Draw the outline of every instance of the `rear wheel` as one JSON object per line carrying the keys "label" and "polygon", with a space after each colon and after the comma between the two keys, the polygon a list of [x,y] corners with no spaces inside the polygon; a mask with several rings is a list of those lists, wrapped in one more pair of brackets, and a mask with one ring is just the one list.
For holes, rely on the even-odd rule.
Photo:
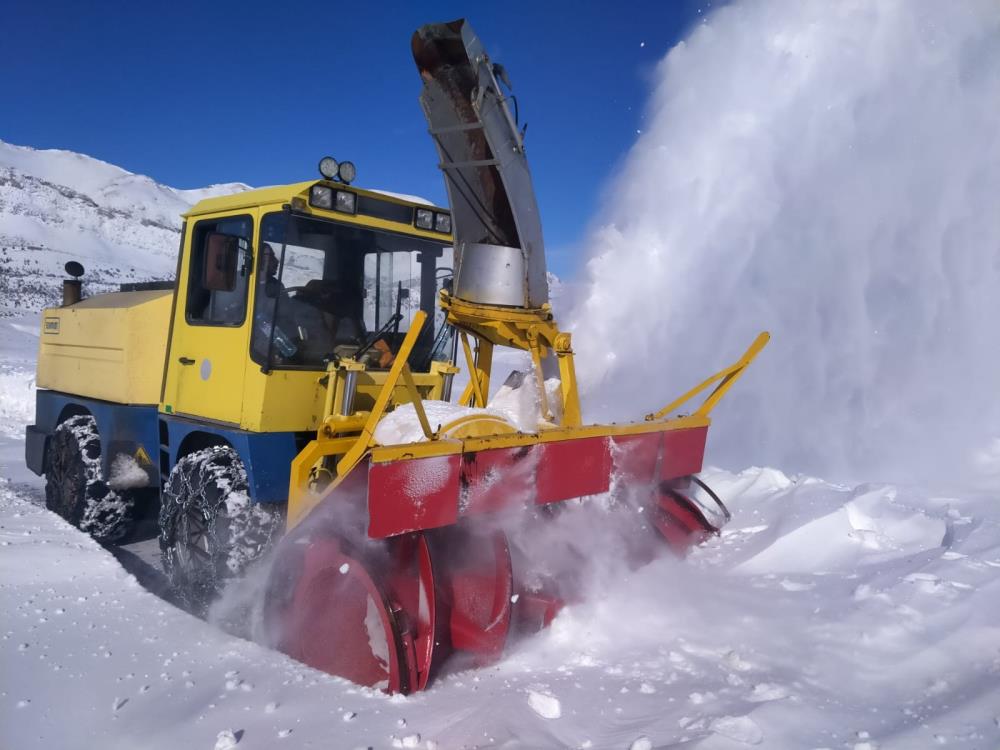
{"label": "rear wheel", "polygon": [[65,420],[56,428],[46,455],[46,506],[102,544],[114,543],[125,537],[130,530],[135,502],[129,492],[116,492],[109,487],[103,476],[101,465],[101,444],[95,418],[90,415],[77,415]]}
{"label": "rear wheel", "polygon": [[280,531],[283,519],[279,510],[250,501],[246,471],[237,453],[230,446],[214,446],[188,454],[180,459],[171,471],[161,504],[159,540],[163,567],[181,604],[191,611],[202,615],[228,580],[241,574],[266,551],[271,541]]}

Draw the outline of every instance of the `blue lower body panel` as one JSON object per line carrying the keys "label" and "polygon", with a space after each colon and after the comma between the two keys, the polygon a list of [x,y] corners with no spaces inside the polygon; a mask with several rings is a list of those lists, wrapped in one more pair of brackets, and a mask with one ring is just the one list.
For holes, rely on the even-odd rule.
{"label": "blue lower body panel", "polygon": [[52,434],[61,422],[73,415],[88,413],[95,418],[101,441],[103,473],[109,477],[111,465],[116,456],[123,454],[133,457],[149,474],[151,487],[159,487],[161,474],[165,477],[183,455],[204,445],[226,443],[238,453],[247,473],[251,499],[258,502],[286,503],[291,463],[298,451],[295,432],[255,433],[188,418],[159,413],[156,405],[124,405],[47,390],[38,390],[36,397],[36,423],[26,429],[26,464],[38,475],[44,472],[45,456]]}
{"label": "blue lower body panel", "polygon": [[158,487],[160,473],[156,458],[158,454],[158,440],[157,407],[152,405],[125,405],[46,390],[38,390],[36,394],[36,425],[29,426],[26,438],[26,451],[40,440],[39,433],[44,433],[44,445],[42,458],[29,459],[29,468],[44,467],[44,454],[51,436],[59,424],[74,415],[88,413],[95,418],[101,441],[102,472],[105,477],[109,477],[111,464],[116,456],[123,454],[131,456],[147,471],[150,481],[149,486]]}
{"label": "blue lower body panel", "polygon": [[251,497],[254,501],[268,503],[283,503],[287,501],[291,462],[297,454],[296,434],[291,432],[271,433],[256,433],[214,425],[187,418],[170,415],[160,415],[160,419],[165,423],[169,437],[169,464],[172,468],[192,443],[192,436],[212,435],[228,443],[239,454],[247,473]]}

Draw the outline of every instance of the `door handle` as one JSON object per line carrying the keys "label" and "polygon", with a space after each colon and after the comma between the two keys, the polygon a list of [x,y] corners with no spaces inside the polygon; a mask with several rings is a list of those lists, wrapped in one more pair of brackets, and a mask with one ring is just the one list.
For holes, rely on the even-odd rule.
{"label": "door handle", "polygon": [[191,358],[181,356],[178,360],[180,364],[185,365],[190,365],[194,364],[196,360]]}

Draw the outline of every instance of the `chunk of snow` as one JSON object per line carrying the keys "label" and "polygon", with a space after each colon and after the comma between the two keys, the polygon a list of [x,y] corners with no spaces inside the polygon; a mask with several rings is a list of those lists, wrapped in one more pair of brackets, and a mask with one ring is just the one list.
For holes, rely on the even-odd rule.
{"label": "chunk of snow", "polygon": [[558,698],[549,693],[532,690],[528,690],[528,704],[535,713],[546,719],[557,719],[561,717],[561,704]]}
{"label": "chunk of snow", "polygon": [[242,732],[235,732],[230,729],[226,729],[219,732],[216,739],[214,750],[233,750],[239,742]]}
{"label": "chunk of snow", "polygon": [[715,733],[744,744],[755,745],[760,744],[764,738],[764,734],[756,723],[749,716],[723,716],[712,721],[708,727]]}
{"label": "chunk of snow", "polygon": [[107,484],[114,490],[123,490],[141,488],[149,485],[149,476],[133,456],[125,454],[117,454],[111,464],[111,474]]}

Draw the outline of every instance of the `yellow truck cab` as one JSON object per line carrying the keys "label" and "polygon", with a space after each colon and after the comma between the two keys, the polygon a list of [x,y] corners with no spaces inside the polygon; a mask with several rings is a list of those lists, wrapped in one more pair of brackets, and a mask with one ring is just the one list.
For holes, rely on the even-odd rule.
{"label": "yellow truck cab", "polygon": [[[452,283],[451,213],[415,199],[350,186],[354,165],[323,159],[321,180],[248,191],[201,201],[185,215],[175,281],[125,285],[120,292],[95,296],[43,311],[40,337],[36,423],[27,428],[26,455],[28,467],[47,478],[47,505],[102,541],[121,540],[137,517],[159,511],[159,523],[168,530],[161,540],[169,570],[175,544],[170,532],[197,534],[197,519],[172,518],[170,513],[211,484],[244,494],[253,525],[265,537],[281,524],[292,462],[331,411],[342,414],[349,433],[351,415],[369,409],[415,315],[421,310],[427,317],[408,359],[422,396],[448,399],[455,339],[437,307],[438,293]],[[409,400],[401,386],[398,401]]]}

